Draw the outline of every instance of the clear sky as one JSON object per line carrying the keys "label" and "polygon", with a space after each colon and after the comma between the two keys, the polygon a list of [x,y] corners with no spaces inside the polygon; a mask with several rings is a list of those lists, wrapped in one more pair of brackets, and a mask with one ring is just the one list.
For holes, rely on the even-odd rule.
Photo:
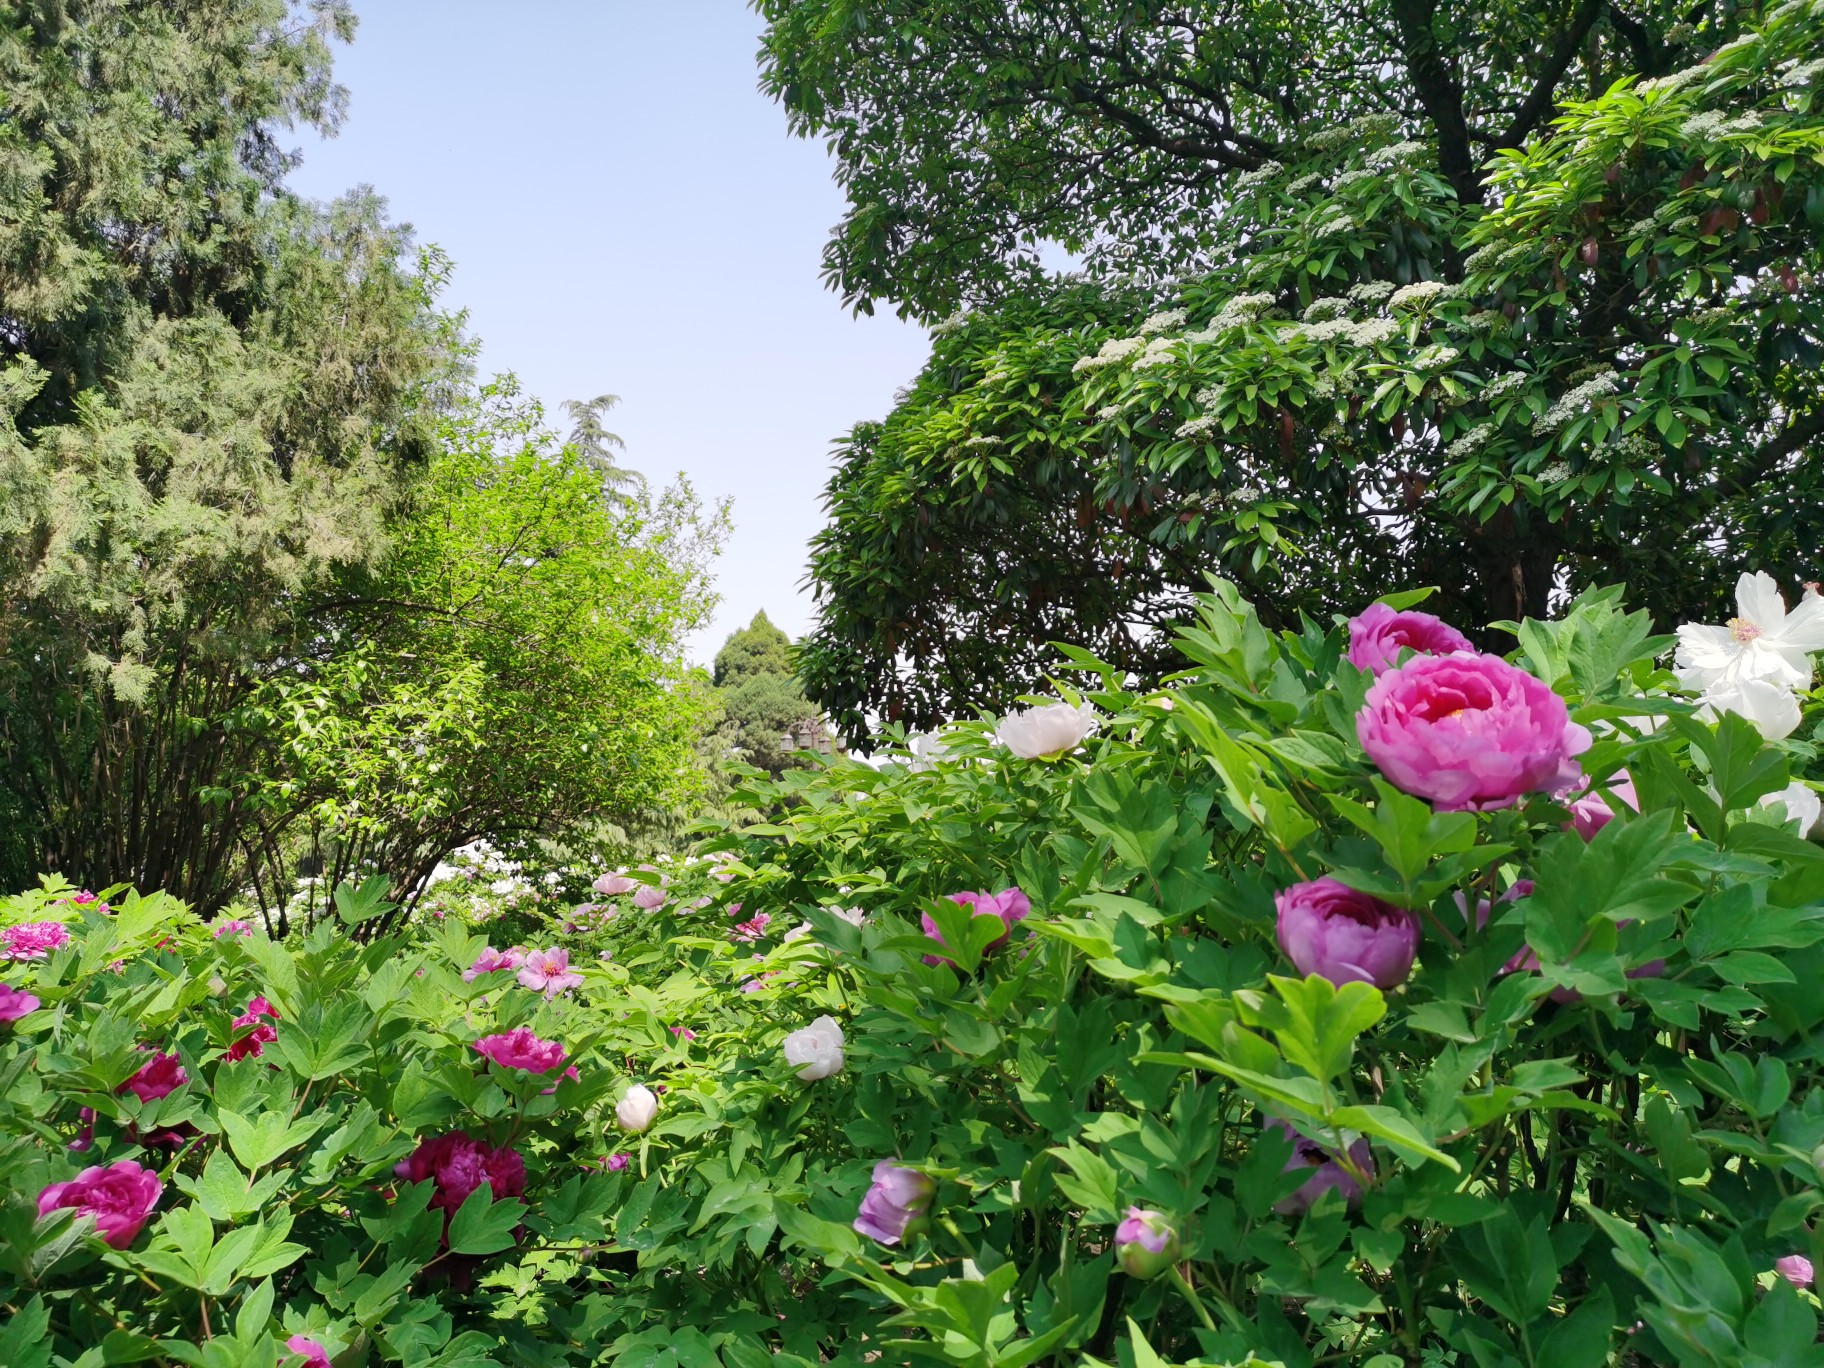
{"label": "clear sky", "polygon": [[456,261],[449,303],[470,309],[485,372],[510,369],[555,412],[561,400],[612,392],[623,398],[607,425],[627,440],[626,463],[661,482],[683,470],[705,497],[732,496],[736,529],[717,570],[722,602],[713,626],[692,643],[693,658],[707,662],[726,635],[762,608],[793,637],[808,628],[813,603],[802,590],[808,537],[824,522],[819,501],[833,439],[858,420],[882,417],[926,358],[925,332],[889,316],[853,319],[819,278],[820,250],[843,205],[822,146],[789,137],[782,112],[756,90],[758,18],[739,0],[527,0],[512,6],[466,0],[355,0],[361,23],[355,44],[338,50],[338,77],[352,94],[347,122],[335,140],[301,139],[306,161],[291,178],[299,192],[324,199],[366,182],[388,199],[393,214]]}

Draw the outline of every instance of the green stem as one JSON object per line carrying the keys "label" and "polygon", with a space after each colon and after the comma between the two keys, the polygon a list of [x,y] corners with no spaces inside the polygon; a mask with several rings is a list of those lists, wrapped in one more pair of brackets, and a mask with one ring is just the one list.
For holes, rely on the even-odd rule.
{"label": "green stem", "polygon": [[1215,1332],[1216,1326],[1203,1303],[1176,1264],[1167,1269],[1171,1280],[1191,1305],[1205,1329]]}

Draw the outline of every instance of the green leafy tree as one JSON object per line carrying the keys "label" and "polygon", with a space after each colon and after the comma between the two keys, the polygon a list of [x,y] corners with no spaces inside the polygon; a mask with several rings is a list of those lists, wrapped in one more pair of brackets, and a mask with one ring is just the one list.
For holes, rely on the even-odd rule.
{"label": "green leafy tree", "polygon": [[761,610],[746,628],[732,632],[715,659],[713,677],[725,715],[726,744],[739,751],[741,759],[775,776],[793,764],[792,753],[799,748],[792,732],[805,724],[821,727],[821,714],[807,699],[795,672],[791,641]]}
{"label": "green leafy tree", "polygon": [[316,628],[299,615],[312,590],[342,567],[372,563],[386,546],[386,517],[425,455],[426,419],[462,374],[459,321],[439,316],[433,300],[448,266],[432,252],[418,257],[370,193],[314,208],[286,193],[280,132],[295,123],[333,131],[343,99],[330,77],[329,42],[352,34],[353,17],[336,2],[297,11],[278,0],[236,0],[151,6],[98,2],[10,7],[0,19],[0,153],[8,169],[0,179],[0,869],[54,868],[97,886],[122,876],[216,907],[235,882],[241,805],[223,777],[253,765],[261,743],[230,723],[267,674],[308,648]]}
{"label": "green leafy tree", "polygon": [[1140,280],[1067,282],[1027,292],[938,328],[931,363],[887,421],[853,431],[827,493],[833,520],[813,546],[820,623],[799,654],[807,691],[857,743],[877,718],[921,726],[1003,702],[1041,679],[1049,640],[1080,646],[1144,679],[1172,669],[1171,633],[1212,571],[1241,582],[1273,625],[1347,611],[1403,583],[1440,585],[1445,612],[1473,627],[1548,612],[1582,587],[1623,579],[1662,626],[1712,613],[1737,566],[1765,566],[1788,581],[1818,578],[1821,308],[1824,304],[1824,99],[1813,54],[1824,20],[1816,3],[1791,3],[1696,66],[1575,101],[1490,171],[1493,205],[1465,201],[1433,141],[1388,115],[1323,129],[1228,186],[1202,267],[1169,285]]}

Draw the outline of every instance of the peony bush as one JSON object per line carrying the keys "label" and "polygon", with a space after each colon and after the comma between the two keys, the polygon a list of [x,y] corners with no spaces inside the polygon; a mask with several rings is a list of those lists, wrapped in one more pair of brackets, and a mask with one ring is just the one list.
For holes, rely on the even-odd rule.
{"label": "peony bush", "polygon": [[1094,658],[1072,653],[1073,687],[1007,719],[957,722],[876,767],[847,762],[753,782],[752,804],[782,818],[712,838],[693,859],[601,872],[587,893],[504,920],[483,879],[440,891],[406,927],[366,942],[349,932],[386,913],[382,889],[341,889],[336,919],[291,942],[206,927],[169,899],[114,888],[86,898],[54,879],[0,906],[1,1362],[768,1365],[945,1363],[999,1365],[1782,1365],[1824,1362],[1812,1279],[1824,1169],[1824,1104],[1815,1092],[1824,1027],[1824,850],[1814,845],[1817,720],[1808,634],[1824,608],[1748,576],[1738,623],[1661,639],[1610,590],[1583,596],[1558,621],[1512,624],[1517,649],[1499,659],[1400,595],[1332,628],[1273,634],[1222,584],[1181,637],[1188,667],[1163,689],[1135,695]]}

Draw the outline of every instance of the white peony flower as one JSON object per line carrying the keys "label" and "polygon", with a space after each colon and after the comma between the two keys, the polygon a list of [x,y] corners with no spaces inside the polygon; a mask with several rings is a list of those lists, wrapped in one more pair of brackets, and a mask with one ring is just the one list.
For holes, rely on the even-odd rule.
{"label": "white peony flower", "polygon": [[1788,823],[1797,822],[1800,836],[1809,837],[1816,831],[1824,814],[1824,805],[1816,791],[1801,782],[1795,781],[1782,790],[1762,797],[1758,805],[1764,808],[1778,806],[1783,810]]}
{"label": "white peony flower", "polygon": [[787,1063],[793,1066],[802,1080],[815,1081],[838,1074],[844,1066],[844,1036],[838,1021],[827,1015],[821,1015],[807,1026],[786,1035],[782,1047]]}
{"label": "white peony flower", "polygon": [[781,939],[783,944],[790,944],[808,937],[812,935],[814,931],[813,925],[809,921],[801,923],[787,931]]}
{"label": "white peony flower", "polygon": [[908,748],[911,754],[909,767],[914,773],[930,770],[938,761],[948,758],[948,753],[938,732],[915,733],[908,738]]}
{"label": "white peony flower", "polygon": [[1061,702],[1013,712],[1004,717],[997,732],[998,740],[1016,756],[1023,759],[1054,758],[1073,749],[1096,728],[1098,719],[1094,708],[1086,701],[1075,707]]}
{"label": "white peony flower", "polygon": [[1721,712],[1735,713],[1747,719],[1769,740],[1780,740],[1790,735],[1800,724],[1801,712],[1796,696],[1788,686],[1764,679],[1747,678],[1728,685],[1711,688],[1698,699],[1700,717],[1714,721]]}
{"label": "white peony flower", "polygon": [[1737,588],[1738,615],[1723,626],[1685,624],[1677,628],[1676,671],[1681,682],[1689,689],[1711,691],[1747,680],[1769,681],[1793,690],[1810,686],[1813,670],[1811,653],[1824,648],[1824,597],[1809,589],[1789,615],[1774,580],[1764,572],[1741,575]]}
{"label": "white peony flower", "polygon": [[622,1128],[630,1132],[644,1132],[654,1123],[659,1106],[659,1099],[651,1089],[639,1084],[630,1086],[616,1107],[616,1118]]}

